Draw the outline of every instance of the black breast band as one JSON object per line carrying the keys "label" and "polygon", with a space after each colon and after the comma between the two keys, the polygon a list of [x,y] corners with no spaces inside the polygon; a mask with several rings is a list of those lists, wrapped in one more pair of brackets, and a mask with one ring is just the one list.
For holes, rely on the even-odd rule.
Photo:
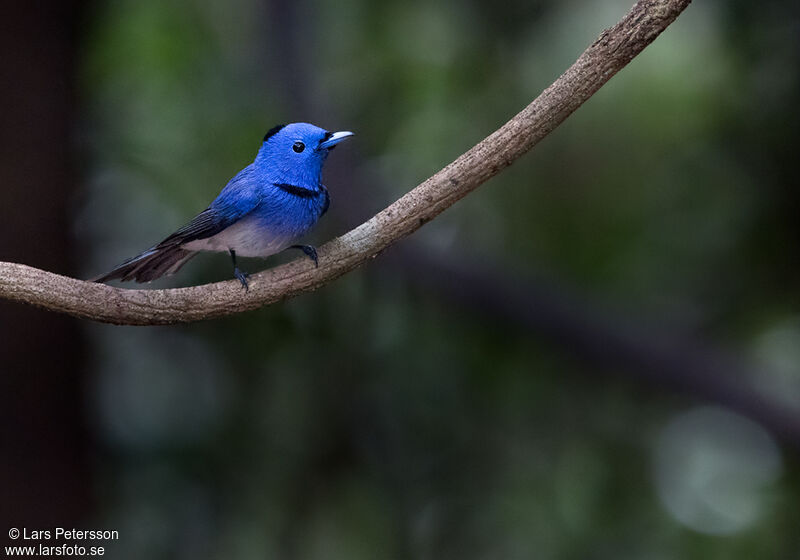
{"label": "black breast band", "polygon": [[320,195],[320,191],[317,191],[293,185],[284,183],[275,183],[274,186],[290,194],[303,198],[314,198]]}

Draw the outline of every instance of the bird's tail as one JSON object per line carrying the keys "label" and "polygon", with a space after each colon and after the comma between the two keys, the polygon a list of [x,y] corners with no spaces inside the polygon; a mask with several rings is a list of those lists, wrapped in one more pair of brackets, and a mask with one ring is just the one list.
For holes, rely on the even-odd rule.
{"label": "bird's tail", "polygon": [[198,253],[181,248],[179,245],[171,244],[156,246],[135,257],[125,261],[106,274],[92,278],[88,281],[95,282],[105,282],[116,279],[123,281],[135,280],[137,282],[149,282],[166,275],[174,274],[189,260]]}

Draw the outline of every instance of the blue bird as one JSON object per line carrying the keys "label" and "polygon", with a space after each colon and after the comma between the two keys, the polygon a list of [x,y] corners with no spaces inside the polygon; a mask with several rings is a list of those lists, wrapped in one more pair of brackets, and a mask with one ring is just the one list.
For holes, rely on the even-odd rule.
{"label": "blue bird", "polygon": [[350,131],[329,132],[306,122],[275,126],[267,132],[255,160],[233,177],[210,205],[187,224],[156,245],[91,281],[104,282],[115,279],[125,281],[148,282],[163,276],[173,274],[200,251],[228,252],[232,258],[235,278],[248,290],[247,274],[239,269],[236,263],[236,256],[267,257],[290,247],[300,249],[317,264],[316,248],[310,245],[293,245],[294,241],[308,232],[329,207],[329,196],[326,187],[321,183],[322,167],[330,151],[340,142],[353,135]]}

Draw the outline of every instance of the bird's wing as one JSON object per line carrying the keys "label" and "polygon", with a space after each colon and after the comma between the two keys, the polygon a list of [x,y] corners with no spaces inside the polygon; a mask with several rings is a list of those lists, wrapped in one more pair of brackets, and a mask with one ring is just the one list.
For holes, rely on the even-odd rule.
{"label": "bird's wing", "polygon": [[196,216],[188,223],[176,231],[159,243],[156,247],[161,247],[171,245],[180,245],[194,240],[207,238],[219,233],[234,223],[240,216],[218,212],[211,207],[205,210]]}
{"label": "bird's wing", "polygon": [[233,178],[208,208],[196,216],[192,220],[159,243],[140,254],[123,262],[108,273],[94,278],[89,281],[102,282],[114,279],[131,280],[146,282],[175,272],[196,253],[181,246],[195,240],[208,238],[221,232],[255,209],[261,201],[253,167],[248,166]]}
{"label": "bird's wing", "polygon": [[261,201],[258,191],[257,186],[252,179],[253,173],[252,166],[248,166],[233,178],[209,207],[196,216],[188,223],[159,243],[156,248],[173,245],[181,245],[195,240],[209,238],[221,232],[255,209]]}

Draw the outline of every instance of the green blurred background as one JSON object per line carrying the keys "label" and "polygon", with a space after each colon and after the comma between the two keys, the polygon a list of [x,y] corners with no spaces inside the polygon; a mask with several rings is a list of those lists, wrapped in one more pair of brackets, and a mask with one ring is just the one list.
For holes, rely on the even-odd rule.
{"label": "green blurred background", "polygon": [[[310,295],[244,315],[189,326],[136,328],[92,324],[0,302],[0,535],[12,527],[70,526],[119,530],[121,540],[106,543],[109,558],[337,558],[738,559],[799,557],[800,415],[800,198],[794,180],[799,131],[800,5],[793,1],[702,0],[694,2],[663,35],[530,154],[380,258]],[[309,241],[318,245],[363,221],[466,150],[526,105],[631,6],[624,0],[407,2],[403,1],[118,0],[111,2],[16,2],[2,22],[0,257],[83,278],[98,274],[164,237],[206,206],[233,174],[252,160],[265,131],[278,122],[305,121],[358,134],[330,157],[325,174],[333,205]],[[209,254],[154,287],[181,286],[230,278],[228,257]],[[244,261],[251,273],[297,255]]]}

